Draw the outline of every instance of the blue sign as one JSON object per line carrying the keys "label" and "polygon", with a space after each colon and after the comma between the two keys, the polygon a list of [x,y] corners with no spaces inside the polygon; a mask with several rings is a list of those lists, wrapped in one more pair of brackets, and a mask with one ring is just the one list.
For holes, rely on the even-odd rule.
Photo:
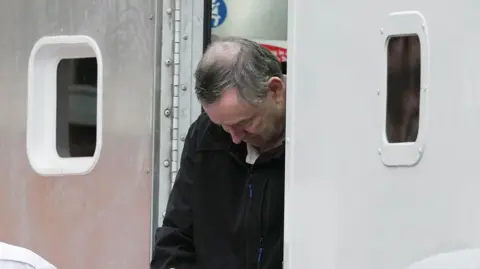
{"label": "blue sign", "polygon": [[211,26],[212,28],[216,28],[223,24],[227,16],[227,7],[224,1],[225,0],[212,0],[212,7]]}

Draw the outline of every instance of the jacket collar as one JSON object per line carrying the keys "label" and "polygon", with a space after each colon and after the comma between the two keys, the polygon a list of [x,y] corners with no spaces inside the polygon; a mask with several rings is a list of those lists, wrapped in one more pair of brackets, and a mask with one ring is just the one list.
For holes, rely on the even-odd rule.
{"label": "jacket collar", "polygon": [[[197,151],[215,151],[219,150],[226,151],[236,156],[240,161],[248,163],[247,158],[248,154],[247,145],[244,141],[238,144],[233,143],[229,134],[223,130],[220,126],[216,125],[210,121],[209,122],[202,136],[201,134],[198,146]],[[285,141],[278,147],[263,153],[256,157],[254,162],[257,164],[267,162],[273,159],[284,158],[285,150]]]}

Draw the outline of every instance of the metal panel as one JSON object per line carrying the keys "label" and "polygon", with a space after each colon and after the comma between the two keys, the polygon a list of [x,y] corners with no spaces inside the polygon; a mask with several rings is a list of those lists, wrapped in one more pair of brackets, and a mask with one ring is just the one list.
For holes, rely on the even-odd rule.
{"label": "metal panel", "polygon": [[179,103],[180,107],[179,116],[179,135],[180,139],[178,147],[179,154],[181,154],[183,147],[183,142],[186,134],[192,122],[196,120],[200,113],[200,105],[196,97],[194,90],[195,83],[193,74],[200,59],[203,53],[203,42],[204,34],[202,34],[204,30],[203,23],[203,5],[201,1],[181,0],[181,11],[180,32],[181,39],[180,46],[180,82]]}
{"label": "metal panel", "polygon": [[166,136],[162,135],[162,131],[168,132],[170,130],[161,128],[164,123],[162,122],[163,114],[161,111],[162,106],[161,87],[162,75],[160,71],[161,69],[162,59],[161,55],[162,47],[163,27],[164,13],[162,12],[164,4],[162,1],[155,1],[154,7],[155,13],[154,17],[155,21],[154,42],[154,67],[153,65],[154,76],[153,91],[154,89],[153,108],[153,146],[153,169],[152,173],[153,179],[152,193],[151,236],[152,240],[150,248],[150,260],[153,253],[155,233],[161,219],[161,213],[164,209],[166,198],[168,196],[168,192],[161,192],[164,188],[163,182],[169,183],[161,175],[165,174],[165,170],[163,170],[161,162],[163,162],[160,157],[162,153],[159,151],[164,150],[161,143],[164,139],[168,139],[168,135]]}
{"label": "metal panel", "polygon": [[157,42],[157,50],[161,56],[158,61],[156,74],[161,77],[159,85],[160,89],[159,124],[160,124],[159,143],[159,157],[157,161],[159,166],[158,173],[158,217],[156,225],[160,225],[163,220],[163,213],[166,207],[170,190],[171,180],[171,170],[170,166],[171,162],[172,138],[172,128],[171,111],[173,104],[173,94],[172,90],[173,82],[173,60],[174,16],[175,0],[163,0],[163,6],[156,11],[161,14],[162,24],[158,24],[157,34],[164,42]]}
{"label": "metal panel", "polygon": [[[479,92],[480,78],[479,51],[480,35],[478,26],[480,3],[475,1],[440,2],[428,0],[382,1],[378,0],[358,1],[320,1],[306,2],[291,0],[289,4],[289,38],[287,148],[285,239],[285,268],[394,269],[406,268],[415,262],[436,254],[480,247],[480,211],[476,208],[480,202],[478,172],[478,149],[480,145],[480,97]],[[379,34],[390,12],[419,11],[425,19],[428,29],[430,63],[426,149],[420,162],[414,167],[386,167],[378,154],[378,144],[385,132],[382,122],[385,117],[379,113],[378,85],[384,81],[382,75],[387,67],[382,53],[386,53],[385,38]]]}
{"label": "metal panel", "polygon": [[[192,72],[196,69],[197,65],[200,60],[207,45],[209,44],[211,36],[211,28],[206,29],[204,21],[205,19],[204,14],[211,14],[211,10],[207,11],[204,10],[206,5],[198,1],[193,1],[192,5],[193,11],[192,27],[191,50],[192,48],[191,56],[192,56],[191,60]],[[191,110],[190,121],[192,122],[197,119],[201,112],[201,107],[198,101],[193,88],[196,83],[192,74],[191,81],[191,85],[190,106]],[[210,31],[210,33],[205,33],[205,31]],[[204,0],[205,3],[210,0]],[[205,40],[206,37],[209,40]],[[209,17],[207,20],[209,21]]]}
{"label": "metal panel", "polygon": [[[154,46],[153,0],[84,0],[80,1],[66,0],[43,0],[35,1],[19,0],[0,3],[0,132],[0,171],[2,175],[0,181],[0,240],[30,248],[60,268],[76,269],[93,268],[148,268],[151,236],[151,200],[152,128],[152,94]],[[33,172],[27,160],[25,130],[26,126],[27,68],[29,54],[36,40],[45,35],[61,35],[77,34],[88,35],[96,40],[102,52],[104,61],[104,92],[103,145],[100,159],[92,173],[83,176],[61,177],[52,178],[39,176]]]}
{"label": "metal panel", "polygon": [[203,52],[203,16],[204,8],[203,1],[165,0],[163,8],[159,11],[163,18],[163,23],[159,26],[158,33],[165,42],[157,43],[157,50],[161,52],[163,60],[158,63],[157,67],[160,72],[156,72],[157,76],[161,76],[160,91],[161,96],[158,109],[160,117],[159,122],[160,130],[158,148],[159,152],[158,159],[158,174],[156,174],[156,182],[155,189],[158,194],[158,200],[154,210],[157,212],[154,227],[161,225],[165,208],[168,201],[168,195],[180,165],[179,160],[183,147],[185,136],[192,122],[197,119],[200,112],[200,107],[193,90],[194,81],[193,72]]}

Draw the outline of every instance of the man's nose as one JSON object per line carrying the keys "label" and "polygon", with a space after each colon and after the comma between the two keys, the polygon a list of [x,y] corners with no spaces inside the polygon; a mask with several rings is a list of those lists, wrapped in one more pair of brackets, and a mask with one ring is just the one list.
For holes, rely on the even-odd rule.
{"label": "man's nose", "polygon": [[232,134],[231,132],[231,135],[233,143],[238,144],[243,140],[244,136],[245,135]]}
{"label": "man's nose", "polygon": [[229,126],[227,130],[230,135],[231,135],[233,143],[238,144],[242,141],[245,136],[245,132],[242,130],[237,130],[234,128],[230,127]]}

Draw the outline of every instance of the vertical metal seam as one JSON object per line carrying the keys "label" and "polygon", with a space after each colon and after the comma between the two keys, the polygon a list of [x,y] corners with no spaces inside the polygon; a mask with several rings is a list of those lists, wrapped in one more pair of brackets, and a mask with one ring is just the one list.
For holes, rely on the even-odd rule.
{"label": "vertical metal seam", "polygon": [[172,0],[163,0],[161,6],[157,5],[157,17],[156,32],[158,37],[156,40],[156,69],[155,74],[159,92],[160,92],[159,103],[159,127],[156,131],[159,139],[157,163],[158,167],[158,172],[155,182],[158,195],[158,205],[156,205],[158,212],[157,226],[163,222],[164,212],[168,202],[168,198],[171,188],[170,176],[171,170],[172,127],[173,91],[172,87],[173,83],[173,77],[172,60],[174,48],[173,36],[174,32],[174,25],[172,5]]}
{"label": "vertical metal seam", "polygon": [[172,102],[173,104],[172,111],[173,109],[172,124],[172,130],[171,167],[171,187],[173,187],[178,170],[178,166],[179,158],[178,160],[179,126],[179,102],[180,80],[180,25],[181,18],[180,7],[180,0],[175,0],[174,15],[174,58],[173,65],[174,69],[173,76],[173,98]]}

